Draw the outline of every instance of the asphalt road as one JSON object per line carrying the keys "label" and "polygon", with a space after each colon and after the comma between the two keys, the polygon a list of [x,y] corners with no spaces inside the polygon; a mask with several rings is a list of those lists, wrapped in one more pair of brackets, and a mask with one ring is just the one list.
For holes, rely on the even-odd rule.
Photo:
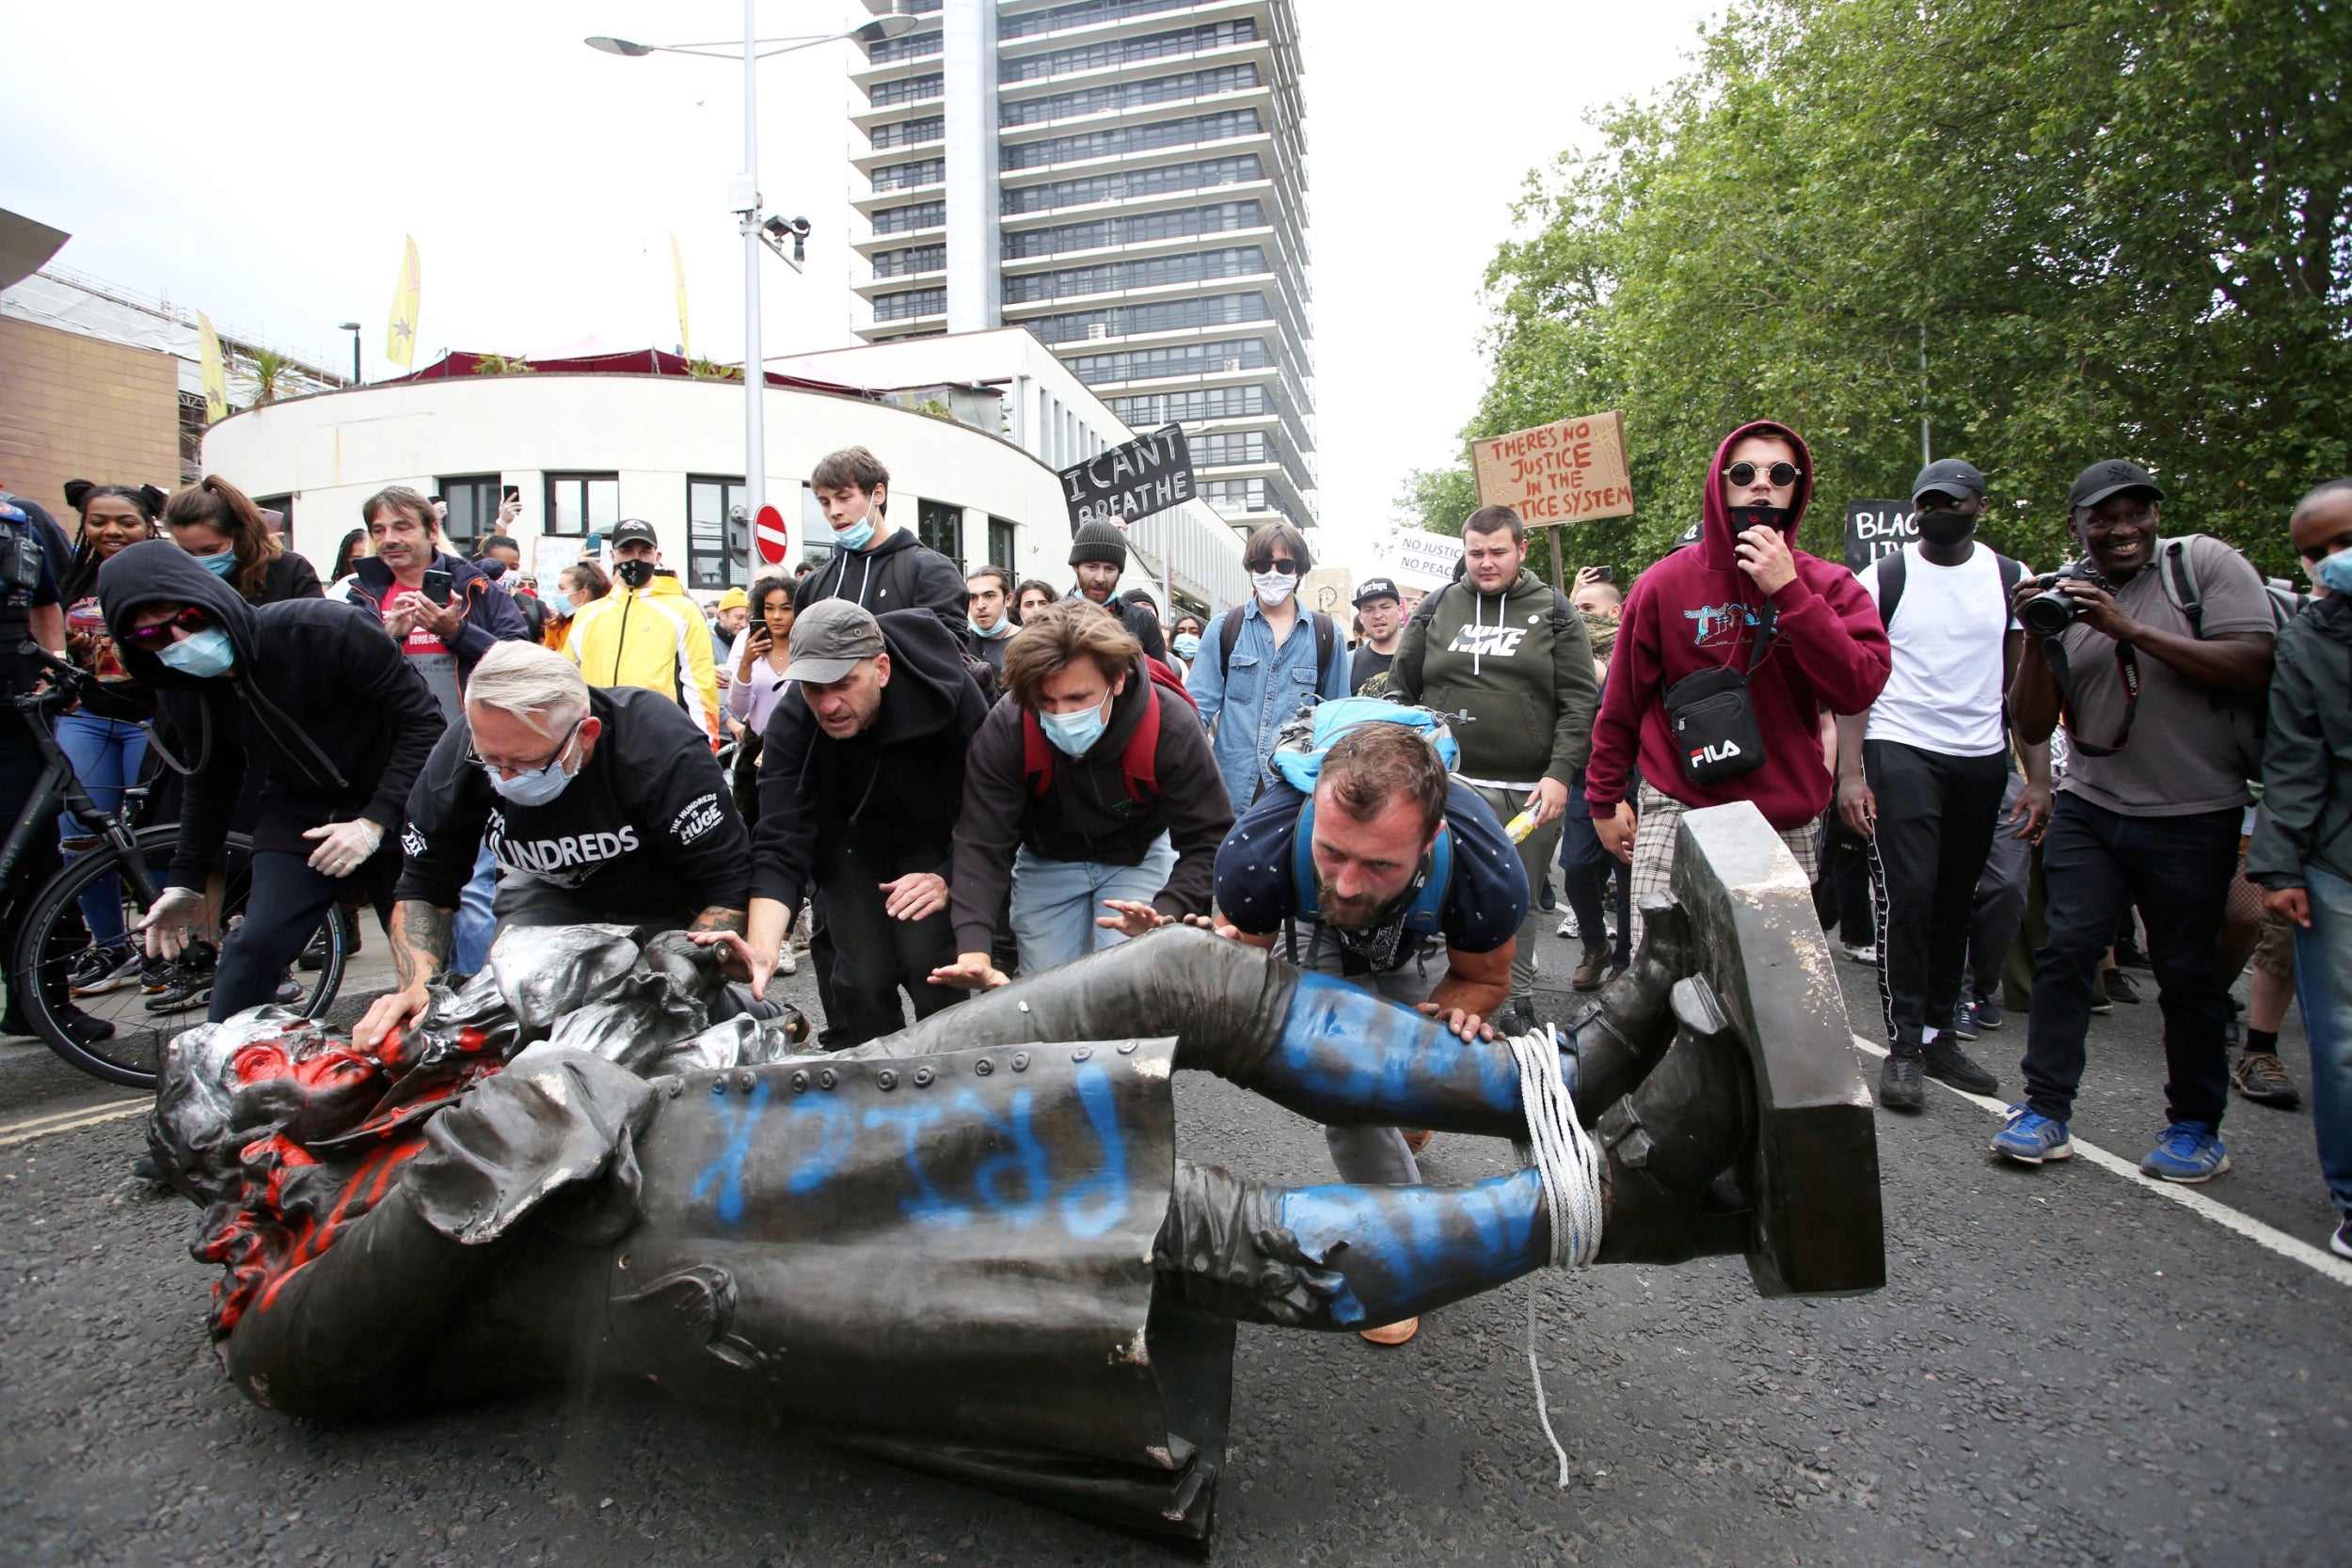
{"label": "asphalt road", "polygon": [[[1237,1354],[1232,1456],[1213,1560],[1224,1563],[2312,1563],[2352,1561],[2352,1378],[2345,1354],[2352,1289],[2085,1161],[2026,1172],[1985,1156],[1993,1117],[1935,1087],[1923,1117],[1880,1117],[1890,1285],[1871,1297],[1804,1303],[1759,1301],[1736,1260],[1546,1276],[1535,1289],[1545,1386],[1574,1472],[1565,1491],[1538,1428],[1525,1355],[1528,1290],[1521,1285],[1432,1314],[1407,1347],[1245,1326]],[[620,1388],[563,1393],[379,1427],[336,1428],[268,1416],[225,1385],[202,1328],[213,1271],[187,1258],[193,1212],[128,1180],[141,1138],[137,1115],[17,1141],[30,1120],[122,1101],[25,1046],[0,1045],[0,1563],[1167,1563],[1167,1548]],[[2234,1103],[2225,1132],[2237,1168],[2203,1190],[2218,1202],[2323,1247],[2330,1215],[2317,1178],[2307,1116]],[[1179,1079],[1180,1141],[1188,1153],[1273,1179],[1327,1178],[1314,1129],[1216,1080]],[[2096,1020],[2078,1134],[2136,1160],[2161,1119],[2154,1003]],[[1502,1168],[1502,1146],[1440,1137],[1424,1164],[1432,1180],[1468,1180]],[[2012,1022],[1981,1053],[2012,1089],[2022,1027]],[[1871,1034],[1867,974],[1841,963],[1864,1034]],[[807,975],[779,983],[806,1004]]]}

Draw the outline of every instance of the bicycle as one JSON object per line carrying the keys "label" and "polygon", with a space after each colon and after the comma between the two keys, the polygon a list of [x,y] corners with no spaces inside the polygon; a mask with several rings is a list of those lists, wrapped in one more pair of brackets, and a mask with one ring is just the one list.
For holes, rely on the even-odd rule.
{"label": "bicycle", "polygon": [[[20,650],[52,673],[54,684],[10,700],[42,757],[42,772],[0,850],[0,928],[21,910],[24,912],[8,969],[13,997],[35,1035],[71,1066],[105,1081],[142,1088],[155,1085],[166,1040],[187,1025],[206,997],[202,959],[145,960],[136,927],[162,892],[161,876],[178,845],[177,824],[134,827],[131,810],[144,791],[128,791],[120,813],[100,812],[54,736],[53,720],[96,685],[93,676],[28,641]],[[285,1005],[306,1017],[319,1017],[331,1005],[343,978],[352,943],[347,917],[338,905],[326,914],[325,960],[306,991],[297,980]],[[16,868],[38,834],[56,834],[61,809],[98,841],[35,890],[21,887]],[[223,934],[241,918],[249,891],[250,838],[232,832],[226,838],[227,866],[217,921]],[[82,911],[83,895],[110,887],[121,910],[121,936],[101,941],[91,935]]]}

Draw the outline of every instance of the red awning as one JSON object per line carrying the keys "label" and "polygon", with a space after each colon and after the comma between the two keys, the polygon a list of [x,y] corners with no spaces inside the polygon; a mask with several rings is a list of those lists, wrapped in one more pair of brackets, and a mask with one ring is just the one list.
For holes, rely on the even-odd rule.
{"label": "red awning", "polygon": [[[534,372],[600,374],[646,374],[691,378],[691,362],[678,355],[650,349],[564,358],[524,358],[518,362]],[[409,381],[459,378],[482,373],[481,367],[492,356],[453,350],[438,360],[406,375],[385,378],[368,385],[378,386]],[[767,386],[857,396],[880,402],[879,394],[865,388],[771,372],[765,374]]]}

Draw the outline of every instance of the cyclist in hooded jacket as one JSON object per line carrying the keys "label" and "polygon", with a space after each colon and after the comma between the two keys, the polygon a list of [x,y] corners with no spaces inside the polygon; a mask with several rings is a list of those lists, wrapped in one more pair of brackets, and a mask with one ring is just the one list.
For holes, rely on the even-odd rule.
{"label": "cyclist in hooded jacket", "polygon": [[315,597],[254,607],[177,545],[160,540],[132,545],[108,560],[97,577],[102,612],[126,671],[153,689],[176,734],[194,739],[178,840],[163,893],[141,926],[151,956],[176,958],[201,906],[207,876],[220,867],[230,816],[250,769],[263,769],[246,917],[221,948],[208,1017],[216,1022],[271,1000],[278,979],[318,927],[345,879],[355,879],[385,917],[401,867],[400,827],[408,793],[444,727],[440,709],[426,683],[369,611]]}

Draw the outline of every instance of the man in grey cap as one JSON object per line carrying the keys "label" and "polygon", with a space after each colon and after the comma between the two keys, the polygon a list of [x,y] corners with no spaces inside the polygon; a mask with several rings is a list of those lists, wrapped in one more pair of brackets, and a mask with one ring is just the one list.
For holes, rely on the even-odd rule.
{"label": "man in grey cap", "polygon": [[812,890],[834,954],[826,1003],[830,1046],[857,1044],[904,1027],[903,990],[918,1020],[959,999],[963,992],[930,982],[930,972],[956,962],[946,879],[963,797],[966,752],[987,711],[981,692],[964,668],[959,641],[928,609],[873,613],[847,599],[821,599],[801,611],[791,628],[787,690],[769,720],[759,764],[759,812],[754,827],[748,933],[738,956],[755,990],[763,989],[793,914]]}
{"label": "man in grey cap", "polygon": [[1118,584],[1129,558],[1124,530],[1109,521],[1089,521],[1076,529],[1068,559],[1077,579],[1070,596],[1097,605],[1114,616],[1136,638],[1149,657],[1165,660],[1168,649],[1156,615],[1147,607],[1116,596]]}
{"label": "man in grey cap", "polygon": [[[1848,828],[1867,841],[1877,928],[1877,959],[1889,1053],[1883,1069],[1879,1102],[1887,1109],[1922,1110],[1927,1075],[1976,1094],[1993,1093],[1998,1083],[1960,1046],[1955,1016],[1974,996],[1963,997],[1974,894],[1992,847],[2010,772],[2003,695],[2024,642],[2009,603],[2010,591],[2028,572],[1972,537],[1985,505],[1985,480],[1972,464],[1947,458],[1930,464],[1915,480],[1913,499],[1920,538],[1856,574],[1879,610],[1892,647],[1892,673],[1877,700],[1865,713],[1839,717],[1838,810]],[[2047,748],[2026,747],[2028,780],[2010,812],[2021,837],[2038,833],[2048,810]]]}
{"label": "man in grey cap", "polygon": [[2140,1168],[2169,1180],[2201,1182],[2230,1168],[2217,1131],[2226,1103],[2228,998],[2216,941],[2238,863],[2238,843],[2260,731],[2254,721],[2270,677],[2275,626],[2268,596],[2255,568],[2224,542],[2200,533],[2159,537],[2160,489],[2144,467],[2112,459],[2086,468],[2070,494],[2071,521],[2086,553],[2055,582],[2022,582],[2012,597],[2026,637],[2009,698],[2020,739],[2043,740],[2063,721],[2071,752],[2042,846],[2048,936],[2037,953],[2024,1069],[2026,1096],[1991,1145],[1994,1152],[2027,1165],[2072,1154],[2068,1122],[2083,1071],[2092,981],[2124,907],[2138,908],[2165,1018],[2168,1123]]}

